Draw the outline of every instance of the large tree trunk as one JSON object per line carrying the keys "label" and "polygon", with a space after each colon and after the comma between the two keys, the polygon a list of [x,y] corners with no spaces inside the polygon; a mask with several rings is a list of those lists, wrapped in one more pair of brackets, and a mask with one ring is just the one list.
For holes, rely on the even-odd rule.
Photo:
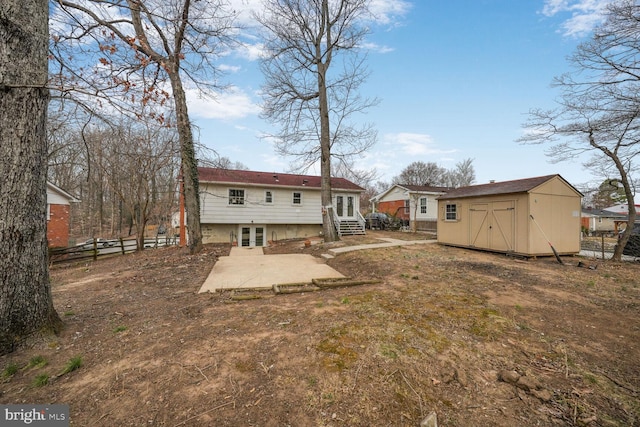
{"label": "large tree trunk", "polygon": [[46,86],[47,78],[48,28],[48,3],[43,0],[3,0],[0,9],[0,248],[0,355],[12,351],[20,341],[36,332],[57,331],[62,324],[53,306],[48,271],[46,227],[46,173],[47,149],[45,127],[48,98]]}
{"label": "large tree trunk", "polygon": [[200,208],[198,167],[195,155],[195,151],[191,126],[188,115],[186,97],[179,75],[179,66],[175,65],[172,70],[170,77],[175,104],[177,120],[177,128],[179,136],[181,156],[182,175],[184,184],[184,192],[185,206],[187,214],[188,244],[189,249],[192,254],[199,252],[202,248],[202,235],[200,223]]}
{"label": "large tree trunk", "polygon": [[327,90],[325,80],[326,70],[324,66],[320,63],[318,72],[319,92],[319,108],[321,128],[321,135],[320,139],[321,151],[321,201],[323,209],[323,233],[325,242],[333,242],[340,239],[334,224],[334,209],[332,199],[331,176],[331,144],[329,114],[329,110],[327,96]]}

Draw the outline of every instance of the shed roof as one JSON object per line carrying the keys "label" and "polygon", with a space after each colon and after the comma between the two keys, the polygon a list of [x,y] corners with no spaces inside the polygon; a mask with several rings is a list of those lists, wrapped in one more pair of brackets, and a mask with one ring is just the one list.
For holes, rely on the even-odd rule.
{"label": "shed roof", "polygon": [[463,187],[448,191],[445,195],[440,196],[439,199],[465,198],[492,195],[520,193],[528,192],[548,181],[556,177],[560,178],[564,182],[580,195],[583,195],[558,174],[554,174],[537,177],[515,180],[499,182]]}
{"label": "shed roof", "polygon": [[[272,172],[266,172],[199,167],[199,178],[201,182],[210,183],[247,184],[253,185],[275,187],[301,187],[321,189],[321,176],[291,174]],[[365,191],[363,188],[344,178],[331,177],[331,185],[333,190]]]}

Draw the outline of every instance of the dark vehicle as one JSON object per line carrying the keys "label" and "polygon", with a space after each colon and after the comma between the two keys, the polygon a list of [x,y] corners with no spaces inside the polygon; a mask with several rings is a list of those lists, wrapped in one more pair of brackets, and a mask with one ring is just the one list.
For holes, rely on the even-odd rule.
{"label": "dark vehicle", "polygon": [[[640,222],[635,222],[631,234],[628,241],[623,250],[623,254],[636,257],[640,257]],[[623,232],[620,232],[619,237],[620,238]]]}
{"label": "dark vehicle", "polygon": [[377,229],[384,230],[390,227],[391,221],[389,217],[386,213],[377,212],[375,213],[370,213],[365,216],[365,229]]}

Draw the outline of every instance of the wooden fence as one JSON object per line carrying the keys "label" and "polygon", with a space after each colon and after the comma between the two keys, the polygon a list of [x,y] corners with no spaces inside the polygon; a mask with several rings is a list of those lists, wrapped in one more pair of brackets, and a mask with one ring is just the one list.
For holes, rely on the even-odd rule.
{"label": "wooden fence", "polygon": [[[121,238],[112,240],[97,239],[93,239],[82,244],[75,246],[63,248],[49,248],[49,262],[50,264],[88,259],[96,260],[100,257],[107,256],[123,255],[137,251],[137,243],[135,239],[126,239]],[[144,249],[177,245],[178,242],[176,237],[162,236],[157,236],[154,238],[145,238]]]}

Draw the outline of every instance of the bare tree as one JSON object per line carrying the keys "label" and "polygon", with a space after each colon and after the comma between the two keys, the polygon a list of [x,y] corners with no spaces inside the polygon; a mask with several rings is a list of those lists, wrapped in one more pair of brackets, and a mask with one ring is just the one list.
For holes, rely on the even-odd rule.
{"label": "bare tree", "polygon": [[0,264],[0,354],[11,352],[23,339],[37,332],[59,330],[61,321],[53,306],[48,267],[46,229],[46,200],[47,150],[45,125],[49,95],[46,87],[47,73],[48,7],[46,2],[30,0],[4,0],[0,6]]}
{"label": "bare tree", "polygon": [[[94,0],[79,2],[59,0],[54,15],[58,23],[51,55],[58,60],[60,71],[54,80],[63,94],[70,88],[92,90],[91,97],[97,96],[104,102],[115,100],[112,93],[131,102],[129,109],[136,112],[135,103],[162,105],[170,95],[162,87],[168,80],[174,105],[180,144],[189,237],[189,248],[192,253],[200,251],[202,244],[197,164],[191,125],[187,109],[186,95],[183,80],[184,76],[201,88],[205,81],[215,87],[217,67],[211,62],[232,41],[229,37],[234,14],[226,9],[224,0],[172,0],[168,1],[132,0],[109,2]],[[83,54],[75,66],[70,64],[66,49]],[[159,112],[155,117],[162,125],[169,119]],[[87,63],[93,58],[98,63]],[[127,104],[119,103],[125,110]],[[92,50],[94,57],[87,55]]]}
{"label": "bare tree", "polygon": [[[595,30],[591,39],[579,45],[576,52],[569,58],[573,71],[557,78],[554,83],[561,91],[558,109],[549,111],[531,110],[529,120],[525,125],[529,132],[519,141],[526,143],[555,143],[547,153],[558,161],[572,159],[585,153],[592,153],[592,159],[584,165],[589,168],[606,166],[607,178],[620,183],[624,191],[629,208],[629,226],[635,221],[636,215],[631,175],[634,170],[634,161],[640,152],[640,69],[638,65],[640,58],[640,5],[631,0],[610,3],[606,21]],[[628,226],[614,252],[613,259],[620,261],[623,248],[629,237],[633,227]]]}
{"label": "bare tree", "polygon": [[172,132],[165,128],[159,128],[148,123],[124,123],[116,129],[112,136],[113,140],[106,148],[107,152],[101,167],[105,172],[109,171],[112,177],[109,184],[117,200],[122,203],[131,216],[132,222],[136,229],[137,249],[142,251],[145,240],[145,228],[152,216],[158,221],[167,221],[176,183],[177,165],[174,161],[177,145]]}
{"label": "bare tree", "polygon": [[473,164],[473,159],[468,158],[456,164],[455,168],[447,171],[445,175],[445,185],[449,187],[456,188],[472,185],[476,180],[475,171]]}
{"label": "bare tree", "polygon": [[402,170],[400,174],[392,179],[392,183],[396,184],[441,186],[445,185],[447,170],[439,166],[433,162],[426,163],[421,161],[415,161]]}
{"label": "bare tree", "polygon": [[261,65],[266,81],[264,88],[264,117],[279,126],[280,132],[274,136],[277,152],[294,157],[297,163],[295,169],[305,170],[320,161],[324,240],[330,242],[339,239],[333,220],[334,213],[330,180],[332,158],[345,159],[362,153],[375,143],[376,133],[371,125],[356,127],[349,122],[353,115],[363,112],[378,101],[359,97],[358,90],[368,74],[359,49],[368,31],[363,21],[368,17],[367,0],[265,0],[263,13],[255,17],[265,30],[267,54]]}

